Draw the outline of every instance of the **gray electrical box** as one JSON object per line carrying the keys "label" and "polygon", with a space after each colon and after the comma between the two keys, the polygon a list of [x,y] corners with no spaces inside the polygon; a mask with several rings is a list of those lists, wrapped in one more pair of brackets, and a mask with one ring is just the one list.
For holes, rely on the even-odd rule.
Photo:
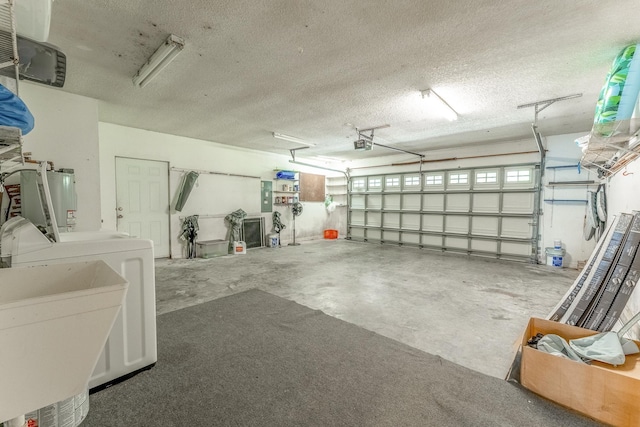
{"label": "gray electrical box", "polygon": [[268,212],[272,212],[273,208],[272,185],[273,183],[270,181],[261,181],[261,212],[263,213]]}

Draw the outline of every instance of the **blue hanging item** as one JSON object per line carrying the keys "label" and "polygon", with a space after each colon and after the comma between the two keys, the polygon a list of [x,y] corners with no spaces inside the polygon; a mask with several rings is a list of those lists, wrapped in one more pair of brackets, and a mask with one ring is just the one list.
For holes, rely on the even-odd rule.
{"label": "blue hanging item", "polygon": [[283,179],[294,180],[295,178],[295,173],[294,171],[290,171],[282,170],[283,171],[278,171],[276,174],[276,178],[279,179]]}
{"label": "blue hanging item", "polygon": [[34,118],[27,107],[21,99],[8,89],[2,85],[0,85],[0,126],[7,126],[20,128],[23,135],[28,134],[34,127]]}

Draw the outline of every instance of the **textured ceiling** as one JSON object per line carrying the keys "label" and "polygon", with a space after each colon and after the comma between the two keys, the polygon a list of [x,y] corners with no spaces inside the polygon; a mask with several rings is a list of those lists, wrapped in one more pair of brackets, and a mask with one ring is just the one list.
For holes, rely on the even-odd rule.
{"label": "textured ceiling", "polygon": [[[323,0],[188,0],[55,0],[49,42],[60,47],[68,58],[67,81],[62,90],[100,100],[100,121],[284,154],[300,145],[272,138],[273,131],[301,138],[317,145],[304,151],[304,157],[323,156],[347,159],[393,154],[380,148],[367,153],[353,151],[356,130],[387,124],[391,126],[376,131],[374,142],[424,153],[439,148],[530,137],[534,108],[516,109],[518,105],[582,92],[583,97],[555,103],[541,112],[537,121],[542,135],[578,132],[590,130],[597,98],[614,55],[624,46],[638,41],[638,0],[620,0],[613,2],[577,0],[489,0],[463,1],[441,0]],[[170,33],[186,38],[185,50],[159,75],[143,89],[132,86],[132,76]],[[459,113],[459,120],[450,122],[424,107],[419,90],[432,88]]]}

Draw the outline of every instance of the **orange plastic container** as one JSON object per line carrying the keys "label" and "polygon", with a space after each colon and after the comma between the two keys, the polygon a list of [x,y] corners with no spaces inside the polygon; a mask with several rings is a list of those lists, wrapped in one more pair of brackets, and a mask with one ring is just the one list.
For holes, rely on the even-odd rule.
{"label": "orange plastic container", "polygon": [[325,230],[324,231],[324,239],[337,239],[338,237],[338,230],[332,229],[327,229]]}

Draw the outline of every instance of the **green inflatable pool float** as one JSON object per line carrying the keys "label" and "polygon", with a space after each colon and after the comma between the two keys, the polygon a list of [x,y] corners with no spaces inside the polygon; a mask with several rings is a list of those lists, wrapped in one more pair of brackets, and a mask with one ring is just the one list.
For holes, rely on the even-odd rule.
{"label": "green inflatable pool float", "polygon": [[640,44],[634,44],[626,47],[617,55],[606,78],[605,83],[600,93],[595,112],[594,123],[594,131],[603,136],[611,136],[617,133],[624,132],[628,129],[622,129],[619,122],[631,119],[636,106],[640,89]]}

